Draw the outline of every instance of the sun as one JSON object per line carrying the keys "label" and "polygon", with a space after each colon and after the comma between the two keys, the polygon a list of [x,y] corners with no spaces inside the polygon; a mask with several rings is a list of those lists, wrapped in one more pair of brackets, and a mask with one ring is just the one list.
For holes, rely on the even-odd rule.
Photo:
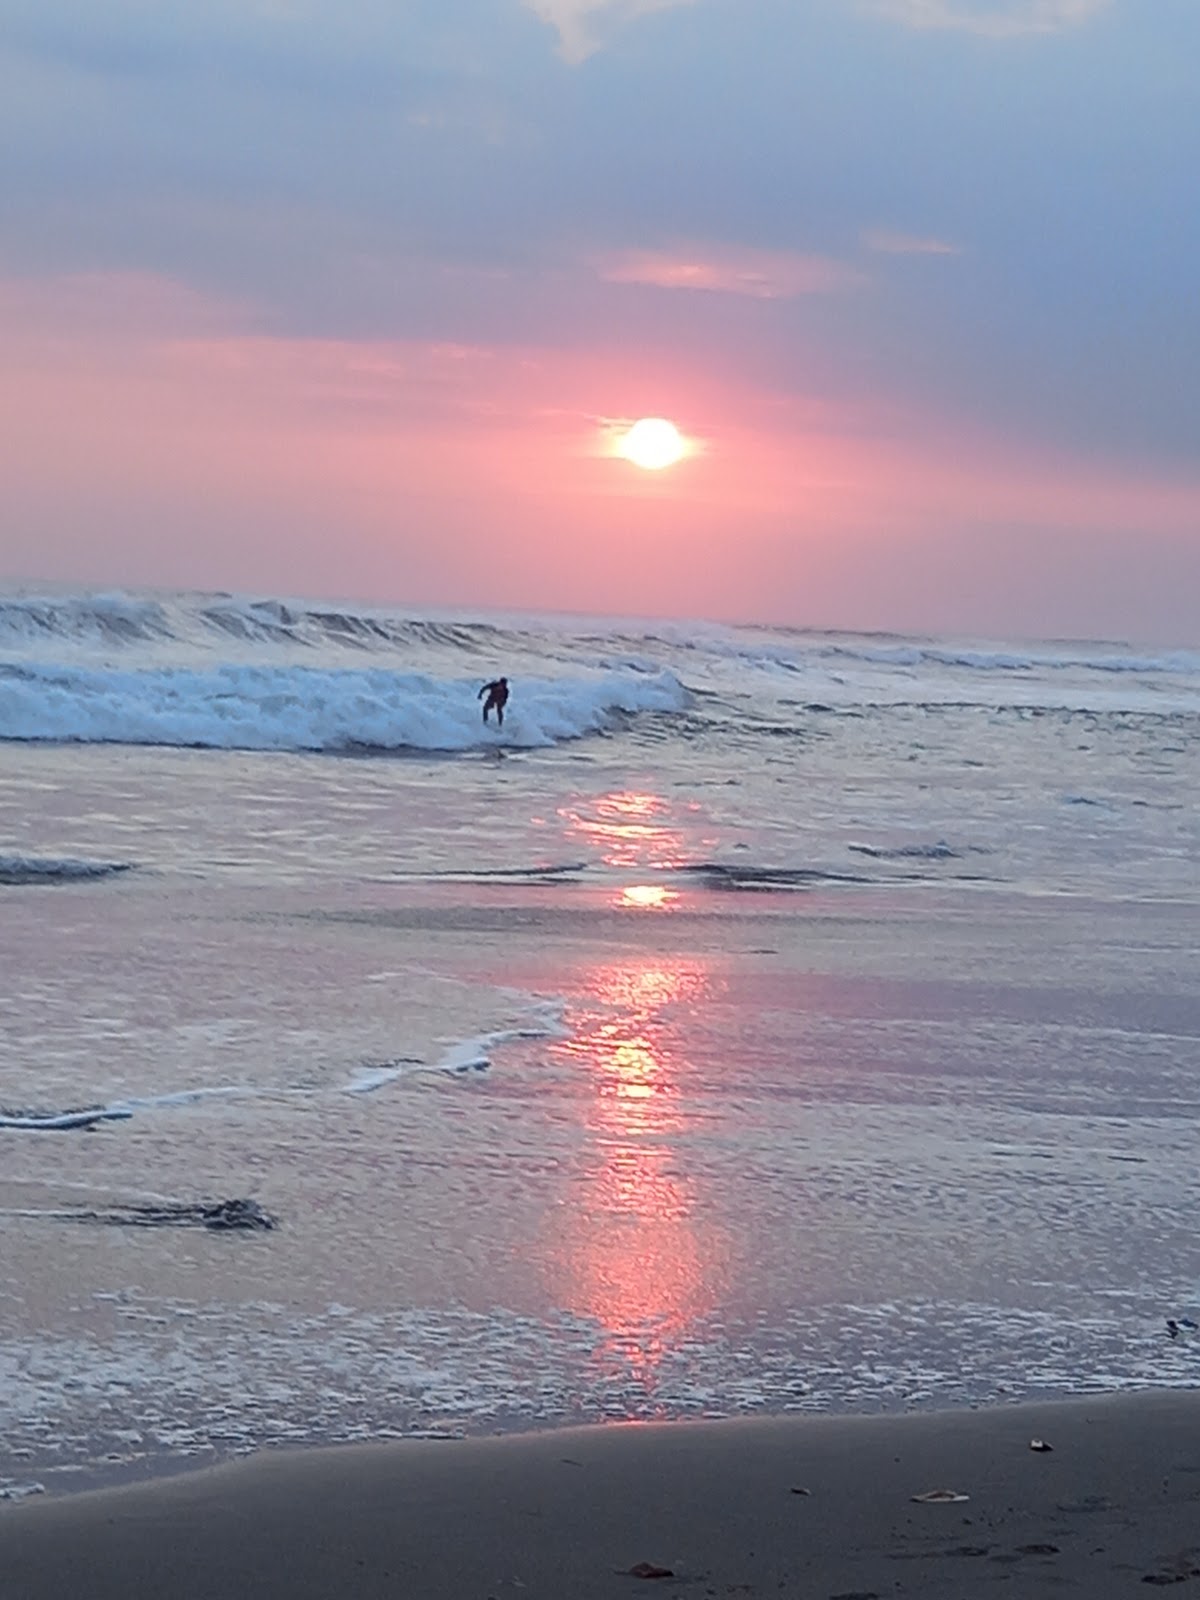
{"label": "sun", "polygon": [[659,417],[644,417],[635,422],[617,440],[616,453],[644,470],[658,471],[677,463],[687,452],[687,445],[678,428],[669,420]]}

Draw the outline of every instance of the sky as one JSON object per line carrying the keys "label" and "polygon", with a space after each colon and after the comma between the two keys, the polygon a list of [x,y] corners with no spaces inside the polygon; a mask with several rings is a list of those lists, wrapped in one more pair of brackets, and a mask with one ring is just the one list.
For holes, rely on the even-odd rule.
{"label": "sky", "polygon": [[[0,584],[215,589],[429,607],[544,609],[1012,637],[1093,637],[1200,644],[1200,79],[1200,3],[1185,0],[0,0]],[[688,447],[676,466],[647,472],[616,452],[623,429],[643,415],[672,419]]]}

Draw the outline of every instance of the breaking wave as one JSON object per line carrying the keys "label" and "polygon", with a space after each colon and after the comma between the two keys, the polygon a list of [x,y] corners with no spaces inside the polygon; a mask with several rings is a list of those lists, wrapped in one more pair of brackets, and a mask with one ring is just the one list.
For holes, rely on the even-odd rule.
{"label": "breaking wave", "polygon": [[619,726],[623,716],[683,709],[687,693],[672,672],[621,672],[516,682],[503,729],[481,724],[477,678],[450,680],[380,668],[364,670],[225,664],[210,670],[175,668],[131,670],[24,663],[0,666],[0,740],[102,743],[275,751],[376,752],[410,751],[453,752],[498,745],[519,748],[545,747]]}
{"label": "breaking wave", "polygon": [[543,647],[553,635],[601,651],[617,649],[609,665],[644,671],[661,668],[663,653],[731,658],[748,665],[798,672],[814,664],[855,663],[903,669],[931,666],[985,673],[1021,675],[1067,671],[1200,677],[1200,651],[1180,648],[1151,653],[1115,641],[1057,641],[1019,646],[813,630],[675,622],[640,623],[625,619],[574,628],[561,618],[537,618],[528,626],[479,617],[411,616],[394,609],[209,593],[147,595],[112,593],[0,594],[0,644],[72,643],[114,646],[159,643],[218,646],[224,641],[319,648],[330,645],[365,651],[419,646],[457,650],[490,658],[520,640]]}
{"label": "breaking wave", "polygon": [[[764,695],[793,722],[859,707],[963,705],[1175,714],[1200,710],[1200,650],[1147,649],[1104,640],[1010,644],[718,623],[533,615],[413,614],[394,608],[217,593],[16,593],[0,594],[0,737],[209,744],[271,749],[463,749],[479,741],[457,710],[448,716],[425,689],[433,681],[448,690],[504,672],[518,681],[527,718],[515,743],[537,745],[596,731],[596,705],[561,704],[571,684],[556,692],[559,705],[532,707],[527,691],[560,678],[621,686],[601,714],[648,707],[625,703],[629,684],[649,683],[651,710],[679,710],[678,684],[749,711]],[[12,731],[14,696],[38,676],[45,695],[56,685],[75,697],[74,722],[63,703],[36,708]],[[280,725],[282,700],[323,693],[324,707]],[[424,707],[401,710],[396,701],[416,691]],[[126,706],[98,703],[129,691]],[[118,682],[121,670],[137,675],[136,687]],[[653,695],[668,678],[675,693]],[[368,707],[384,683],[378,712]],[[90,686],[78,682],[84,668],[91,670]],[[252,731],[230,732],[239,719]],[[361,690],[363,706],[348,704]]]}

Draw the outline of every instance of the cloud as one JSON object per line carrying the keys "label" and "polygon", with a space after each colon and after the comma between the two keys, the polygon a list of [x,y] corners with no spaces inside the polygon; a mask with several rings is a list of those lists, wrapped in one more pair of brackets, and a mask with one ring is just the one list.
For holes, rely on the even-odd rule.
{"label": "cloud", "polygon": [[863,282],[863,275],[856,269],[833,258],[786,252],[721,248],[680,248],[658,251],[634,251],[611,257],[600,264],[599,273],[606,282],[645,285],[661,288],[725,293],[765,300],[784,299],[806,294],[835,292]]}
{"label": "cloud", "polygon": [[872,10],[907,27],[922,30],[952,30],[993,38],[1055,33],[1083,25],[1110,5],[1112,0],[873,0]]}
{"label": "cloud", "polygon": [[694,3],[694,0],[525,0],[526,7],[558,32],[559,52],[570,65],[577,65],[601,48],[613,31],[643,15]]}
{"label": "cloud", "polygon": [[948,241],[932,236],[918,236],[884,228],[869,230],[863,234],[863,241],[867,248],[877,253],[899,255],[957,256],[962,254],[962,247]]}

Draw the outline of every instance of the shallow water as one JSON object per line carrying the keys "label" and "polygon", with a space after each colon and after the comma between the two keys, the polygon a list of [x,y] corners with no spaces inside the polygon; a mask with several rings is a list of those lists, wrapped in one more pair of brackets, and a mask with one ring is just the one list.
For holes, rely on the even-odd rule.
{"label": "shallow water", "polygon": [[[598,731],[526,747],[381,756],[10,741],[0,776],[0,1137],[0,1482],[62,1484],[275,1442],[530,1426],[569,1420],[959,1403],[1013,1395],[1194,1382],[1200,1350],[1163,1320],[1195,1308],[1200,1272],[1190,1208],[1198,1084],[1196,726],[1188,705],[1150,715],[1162,664],[1118,698],[1112,668],[996,668],[1021,704],[946,704],[967,667],[906,657],[853,666],[892,675],[830,712],[796,709],[791,668],[722,656],[659,640],[652,669],[677,672],[686,708],[614,715]],[[129,1226],[129,1206],[244,1196],[276,1216],[273,1232]],[[92,1128],[35,1131],[28,1121],[87,1107],[112,1113]],[[594,640],[554,638],[569,677]],[[1065,678],[1082,707],[1033,711]]]}

